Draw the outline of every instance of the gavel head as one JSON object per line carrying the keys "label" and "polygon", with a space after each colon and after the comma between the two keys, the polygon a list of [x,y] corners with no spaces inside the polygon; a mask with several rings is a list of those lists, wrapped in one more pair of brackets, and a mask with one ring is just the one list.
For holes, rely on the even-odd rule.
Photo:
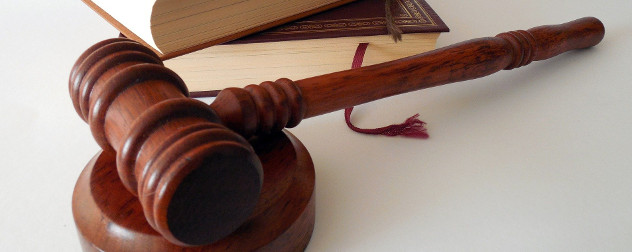
{"label": "gavel head", "polygon": [[223,126],[215,112],[207,104],[188,98],[188,89],[177,75],[163,66],[157,55],[146,47],[125,38],[117,38],[103,41],[91,47],[79,57],[70,74],[69,88],[75,109],[82,119],[88,123],[96,140],[105,151],[116,152],[118,174],[126,188],[140,200],[148,223],[168,240],[179,245],[199,245],[211,243],[224,237],[239,227],[253,212],[258,199],[263,180],[261,164],[247,140]]}

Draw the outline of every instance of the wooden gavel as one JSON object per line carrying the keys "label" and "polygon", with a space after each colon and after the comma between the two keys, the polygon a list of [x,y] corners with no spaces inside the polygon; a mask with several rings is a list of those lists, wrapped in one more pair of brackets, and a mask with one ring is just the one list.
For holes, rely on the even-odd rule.
{"label": "wooden gavel", "polygon": [[444,84],[482,77],[504,69],[511,69],[549,58],[570,50],[590,47],[599,43],[604,35],[604,26],[597,18],[587,17],[563,24],[502,33],[494,37],[474,39],[440,49],[390,62],[294,81],[285,79],[237,88],[228,88],[222,91],[210,106],[188,97],[187,87],[175,73],[165,67],[155,53],[136,42],[123,38],[109,39],[96,44],[81,55],[72,69],[69,84],[70,94],[77,113],[88,123],[97,142],[106,151],[116,152],[116,162],[119,176],[127,189],[140,199],[147,222],[168,240],[179,245],[198,245],[211,243],[233,232],[254,212],[264,178],[260,162],[247,139],[253,135],[266,134],[297,125],[303,119],[394,95]]}

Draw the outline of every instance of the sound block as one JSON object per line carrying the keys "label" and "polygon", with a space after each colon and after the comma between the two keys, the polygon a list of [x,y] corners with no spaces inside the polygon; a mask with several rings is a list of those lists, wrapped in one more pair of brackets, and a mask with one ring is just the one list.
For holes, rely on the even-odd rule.
{"label": "sound block", "polygon": [[260,197],[254,212],[245,223],[230,235],[210,245],[194,247],[183,247],[171,244],[150,227],[146,220],[141,206],[137,198],[127,191],[119,179],[116,167],[115,153],[101,151],[88,163],[78,179],[73,194],[72,209],[81,244],[84,251],[258,251],[301,251],[305,249],[311,237],[315,219],[315,208],[314,195],[315,177],[313,163],[307,150],[297,138],[286,130],[270,136],[253,138],[251,142],[263,165],[264,181]]}

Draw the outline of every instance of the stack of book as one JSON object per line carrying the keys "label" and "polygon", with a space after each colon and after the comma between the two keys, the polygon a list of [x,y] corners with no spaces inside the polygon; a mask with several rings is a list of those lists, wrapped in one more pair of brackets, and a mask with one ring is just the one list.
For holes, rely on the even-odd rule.
{"label": "stack of book", "polygon": [[387,32],[384,0],[279,0],[272,1],[240,0],[205,1],[187,0],[180,1],[156,0],[149,4],[133,4],[120,0],[83,0],[125,35],[150,47],[165,60],[165,65],[180,75],[193,95],[230,87],[241,87],[283,77],[297,80],[350,68],[355,51],[359,43],[369,43],[364,60],[364,66],[397,59],[432,50],[440,33],[450,31],[445,24],[424,0],[391,0],[391,10],[394,22],[403,32],[401,41],[395,42]]}

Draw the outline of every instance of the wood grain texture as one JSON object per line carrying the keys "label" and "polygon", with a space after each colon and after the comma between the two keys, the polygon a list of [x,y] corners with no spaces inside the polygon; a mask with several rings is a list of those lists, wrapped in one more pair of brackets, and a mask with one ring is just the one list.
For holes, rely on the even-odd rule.
{"label": "wood grain texture", "polygon": [[187,88],[177,75],[163,66],[157,55],[142,45],[123,38],[117,38],[98,43],[80,57],[71,73],[69,85],[70,94],[78,114],[89,124],[96,141],[107,152],[116,152],[118,173],[123,184],[131,194],[138,196],[149,224],[173,243],[195,245],[211,243],[228,235],[240,226],[254,210],[262,186],[263,176],[260,163],[251,146],[244,138],[221,125],[217,116],[206,104],[189,98]]}
{"label": "wood grain texture", "polygon": [[542,26],[527,30],[501,34],[496,37],[474,39],[414,56],[395,61],[296,81],[304,98],[307,108],[306,117],[311,117],[387,97],[416,90],[483,77],[504,69],[510,69],[525,65],[532,61],[544,60],[570,50],[585,48],[598,44],[604,36],[605,31],[602,23],[597,18],[587,17],[560,25]]}
{"label": "wood grain texture", "polygon": [[[483,77],[505,69],[511,69],[526,65],[533,61],[544,60],[567,51],[594,46],[602,40],[605,32],[603,25],[597,18],[587,17],[559,25],[539,26],[526,31],[522,30],[500,34],[495,37],[480,38],[467,41],[421,54],[385,63],[318,76],[293,82],[285,79],[259,84],[263,87],[273,86],[260,92],[251,87],[244,89],[228,88],[219,93],[217,99],[211,106],[226,125],[245,135],[257,134],[268,131],[272,124],[276,129],[281,125],[293,127],[297,121],[391,96],[426,88]],[[269,123],[270,114],[274,115],[275,122]],[[275,96],[282,96],[273,101],[269,98]]]}
{"label": "wood grain texture", "polygon": [[256,138],[251,141],[256,151],[263,162],[263,169],[266,179],[262,188],[262,196],[257,203],[255,213],[238,229],[230,235],[210,245],[191,247],[178,246],[165,239],[148,224],[143,213],[143,207],[134,195],[130,194],[117,177],[115,156],[109,152],[100,152],[89,162],[77,182],[73,196],[73,213],[81,242],[84,251],[266,251],[301,251],[308,245],[315,221],[314,180],[313,163],[305,147],[292,135],[286,132],[279,132],[272,135]]}
{"label": "wood grain texture", "polygon": [[[202,245],[217,242],[238,229],[252,215],[264,211],[256,206],[257,200],[271,198],[260,192],[269,179],[264,177],[260,161],[247,139],[257,135],[275,134],[285,127],[294,127],[303,119],[394,95],[444,84],[482,77],[504,69],[512,69],[571,50],[594,46],[601,41],[605,33],[603,25],[598,19],[589,17],[554,26],[544,26],[500,34],[495,37],[475,39],[407,58],[381,64],[304,79],[295,82],[285,79],[248,86],[244,89],[230,88],[222,91],[210,106],[189,98],[187,88],[177,74],[163,66],[154,53],[135,42],[119,38],[98,43],[81,56],[71,73],[69,87],[75,108],[80,116],[87,121],[96,140],[107,154],[116,152],[117,172],[123,186],[133,195],[138,195],[147,223],[169,241],[178,245]],[[286,158],[282,152],[278,158]]]}

